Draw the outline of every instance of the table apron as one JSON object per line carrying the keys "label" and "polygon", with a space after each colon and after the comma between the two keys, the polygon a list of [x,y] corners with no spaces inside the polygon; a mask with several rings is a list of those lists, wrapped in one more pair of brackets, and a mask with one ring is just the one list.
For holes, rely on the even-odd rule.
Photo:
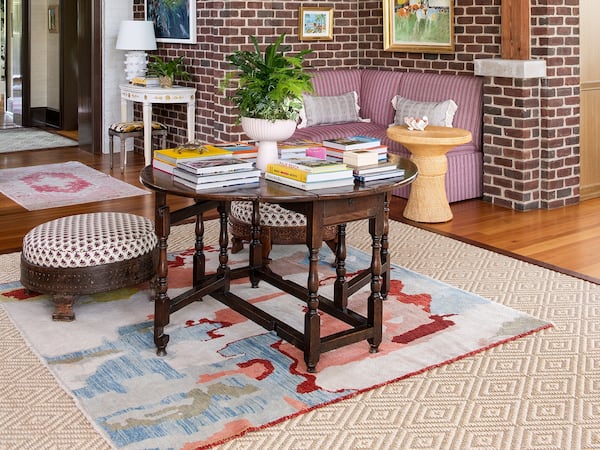
{"label": "table apron", "polygon": [[304,203],[279,203],[282,207],[298,213],[304,214],[307,218],[311,217],[318,222],[320,226],[333,225],[376,217],[381,215],[386,201],[386,192],[361,197],[332,199],[325,199],[320,201]]}

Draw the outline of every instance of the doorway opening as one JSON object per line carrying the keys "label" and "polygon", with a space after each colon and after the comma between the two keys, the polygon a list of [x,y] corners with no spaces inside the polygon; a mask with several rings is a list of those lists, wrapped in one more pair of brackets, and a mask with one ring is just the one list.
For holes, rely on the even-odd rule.
{"label": "doorway opening", "polygon": [[0,128],[12,128],[22,126],[23,110],[22,51],[23,13],[22,0],[0,0]]}

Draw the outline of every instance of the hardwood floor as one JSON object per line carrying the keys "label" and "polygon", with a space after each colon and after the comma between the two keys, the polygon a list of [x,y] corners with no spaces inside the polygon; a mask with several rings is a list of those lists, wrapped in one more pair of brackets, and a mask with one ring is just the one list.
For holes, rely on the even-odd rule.
{"label": "hardwood floor", "polygon": [[[592,199],[574,206],[552,210],[540,210],[520,212],[492,205],[479,200],[472,200],[451,204],[454,220],[441,224],[418,224],[406,221],[408,223],[498,251],[536,261],[551,268],[559,268],[563,271],[600,284],[600,242],[598,238],[600,227],[600,199]],[[0,193],[0,253],[20,251],[22,238],[30,229],[39,224],[65,215],[107,210],[129,212],[153,218],[153,196],[144,196],[35,211],[27,211]],[[0,168],[7,168],[70,161],[79,161],[106,173],[110,173],[108,155],[93,155],[80,150],[76,147],[59,149],[28,151],[4,154],[0,154]],[[139,154],[130,155],[124,175],[118,168],[118,155],[114,156],[117,169],[112,171],[112,176],[140,187],[138,175],[143,165],[143,156]],[[390,218],[401,221],[405,200],[393,197]],[[189,199],[173,198],[171,205],[176,208],[191,203]]]}

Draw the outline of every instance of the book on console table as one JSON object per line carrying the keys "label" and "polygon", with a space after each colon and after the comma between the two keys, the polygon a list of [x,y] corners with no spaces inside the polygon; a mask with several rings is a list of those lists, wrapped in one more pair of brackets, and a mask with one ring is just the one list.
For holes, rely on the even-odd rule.
{"label": "book on console table", "polygon": [[234,179],[199,183],[175,176],[173,178],[174,183],[180,184],[195,190],[196,191],[202,191],[210,189],[219,189],[219,188],[243,185],[257,184],[261,177],[257,175],[246,178],[240,178],[238,177]]}
{"label": "book on console table", "polygon": [[224,158],[218,158],[186,160],[177,162],[176,166],[188,172],[198,175],[206,175],[218,173],[233,172],[251,169],[253,168],[253,162],[233,157],[226,157]]}
{"label": "book on console table", "polygon": [[336,171],[318,172],[313,172],[289,166],[284,163],[271,163],[267,165],[266,172],[290,179],[307,183],[331,180],[352,179],[353,175],[353,170],[347,167]]}
{"label": "book on console table", "polygon": [[346,164],[340,161],[330,160],[307,156],[305,157],[289,158],[285,159],[281,159],[276,163],[278,164],[312,173],[335,172],[340,170],[344,170],[348,168]]}
{"label": "book on console table", "polygon": [[370,148],[375,147],[381,145],[380,139],[367,136],[357,135],[355,136],[343,137],[323,140],[322,145],[326,147],[334,148],[342,150],[354,150]]}
{"label": "book on console table", "polygon": [[188,148],[184,149],[180,148],[163,149],[154,151],[154,158],[170,164],[175,164],[180,161],[189,160],[200,159],[217,158],[232,157],[232,153],[225,150],[205,146],[201,145],[196,148]]}
{"label": "book on console table", "polygon": [[333,180],[313,182],[303,182],[278,175],[267,171],[264,175],[265,179],[296,188],[304,190],[314,190],[338,187],[353,186],[354,184],[354,177],[344,178],[337,180]]}

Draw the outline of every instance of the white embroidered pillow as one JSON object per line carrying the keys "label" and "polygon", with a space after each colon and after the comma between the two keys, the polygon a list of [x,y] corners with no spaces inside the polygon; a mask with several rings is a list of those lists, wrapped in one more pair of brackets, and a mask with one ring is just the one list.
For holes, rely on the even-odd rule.
{"label": "white embroidered pillow", "polygon": [[359,112],[358,97],[357,92],[353,91],[337,96],[317,96],[303,95],[304,107],[300,113],[300,122],[297,128],[302,128],[315,125],[354,122],[360,121]]}
{"label": "white embroidered pillow", "polygon": [[392,105],[396,111],[394,119],[394,125],[404,125],[404,117],[411,117],[420,118],[427,115],[430,125],[452,127],[453,119],[456,111],[458,107],[456,103],[451,99],[440,102],[421,102],[408,99],[396,95],[392,100]]}

